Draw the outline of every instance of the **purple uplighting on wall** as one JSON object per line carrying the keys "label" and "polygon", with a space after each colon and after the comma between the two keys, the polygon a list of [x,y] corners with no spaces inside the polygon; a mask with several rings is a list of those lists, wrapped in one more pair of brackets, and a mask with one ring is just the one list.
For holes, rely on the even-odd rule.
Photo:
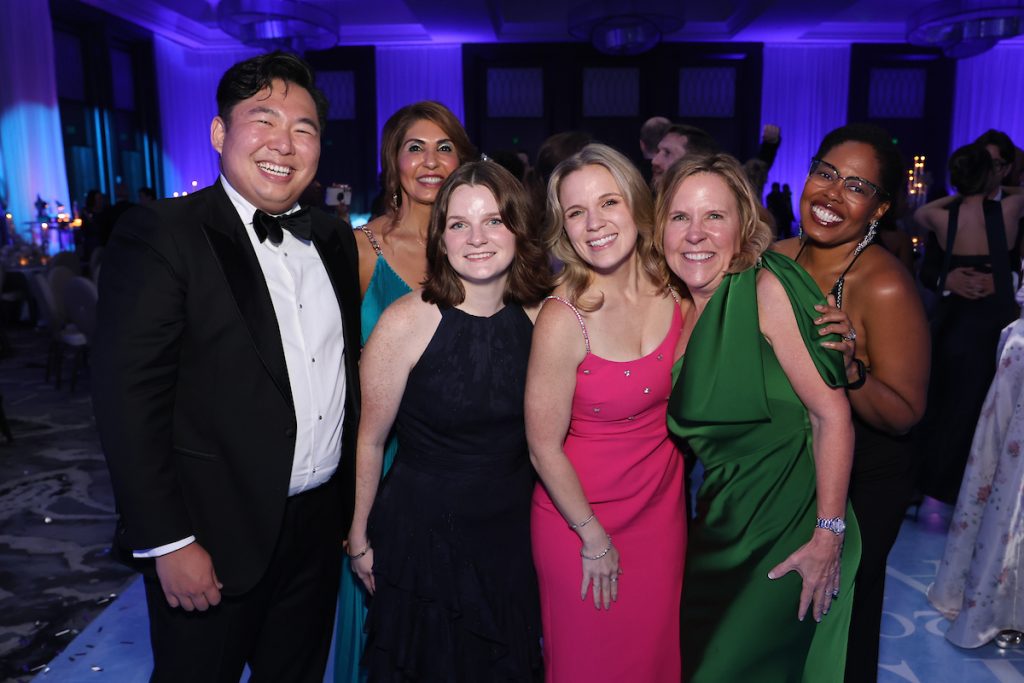
{"label": "purple uplighting on wall", "polygon": [[403,106],[423,100],[436,100],[447,106],[460,121],[465,122],[463,97],[462,60],[461,44],[446,45],[409,46],[393,47],[377,46],[375,54],[377,77],[376,81],[378,137],[386,121],[395,111]]}
{"label": "purple uplighting on wall", "polygon": [[951,149],[955,149],[972,141],[990,128],[996,128],[1008,134],[1019,149],[1024,147],[1024,44],[1002,44],[981,55],[960,60],[957,64],[956,87],[953,109],[953,118],[951,138]]}
{"label": "purple uplighting on wall", "polygon": [[795,197],[799,197],[811,157],[827,132],[846,123],[849,86],[850,46],[775,44],[764,46],[761,124],[777,124],[781,127],[782,143],[768,179],[768,188],[774,182],[789,184]]}
{"label": "purple uplighting on wall", "polygon": [[171,196],[176,192],[193,191],[192,181],[198,181],[198,187],[207,186],[217,179],[219,172],[219,159],[210,142],[210,125],[217,112],[215,94],[217,85],[224,71],[236,62],[254,55],[258,52],[245,48],[229,51],[200,51],[185,47],[158,35],[153,38],[159,96],[165,195]]}
{"label": "purple uplighting on wall", "polygon": [[29,233],[29,223],[36,215],[35,203],[37,195],[50,204],[51,216],[56,214],[55,202],[70,203],[60,119],[57,105],[56,72],[52,27],[48,2],[19,3],[3,2],[0,6],[0,27],[32,26],[33,30],[10,30],[0,42],[0,121],[0,195],[13,215],[16,229],[23,234]]}

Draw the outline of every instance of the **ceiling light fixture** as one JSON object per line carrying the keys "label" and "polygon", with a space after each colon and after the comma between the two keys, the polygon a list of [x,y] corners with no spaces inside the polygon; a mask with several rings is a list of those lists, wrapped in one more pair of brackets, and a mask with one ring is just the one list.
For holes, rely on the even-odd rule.
{"label": "ceiling light fixture", "polygon": [[218,26],[225,32],[246,45],[266,50],[281,49],[296,53],[333,47],[338,43],[338,22],[330,13],[312,4],[295,0],[220,0],[217,9]]}
{"label": "ceiling light fixture", "polygon": [[946,56],[953,58],[962,58],[977,55],[993,47],[998,41],[1019,35],[1024,27],[1024,0],[947,0],[925,6],[911,15],[907,23],[907,41],[915,45],[941,48]]}
{"label": "ceiling light fixture", "polygon": [[650,50],[666,35],[679,30],[685,22],[678,8],[680,4],[663,1],[634,0],[614,2],[610,1],[584,3],[571,9],[568,20],[568,31],[573,37],[590,41],[597,50],[611,55],[634,55]]}

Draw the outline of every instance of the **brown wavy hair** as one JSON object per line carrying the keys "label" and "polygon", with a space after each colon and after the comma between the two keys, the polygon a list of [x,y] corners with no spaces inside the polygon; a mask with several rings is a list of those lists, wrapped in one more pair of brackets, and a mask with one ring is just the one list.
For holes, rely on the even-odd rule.
{"label": "brown wavy hair", "polygon": [[[396,220],[402,197],[398,159],[404,139],[410,127],[420,120],[430,121],[437,125],[448,137],[454,146],[460,165],[476,157],[476,149],[472,144],[463,126],[451,111],[444,105],[435,101],[423,101],[401,107],[389,118],[382,129],[381,142],[382,189],[386,199],[387,211],[392,220]],[[392,200],[397,195],[398,201]]]}
{"label": "brown wavy hair", "polygon": [[544,231],[544,243],[549,252],[563,263],[564,267],[557,277],[556,284],[565,284],[569,300],[583,311],[595,311],[603,305],[603,298],[583,298],[593,279],[593,273],[590,267],[575,251],[564,228],[564,209],[559,196],[562,183],[569,175],[588,166],[600,166],[611,174],[629,209],[637,229],[636,258],[641,269],[656,286],[664,286],[669,282],[654,242],[653,207],[650,190],[637,169],[624,155],[609,146],[598,143],[592,143],[558,165],[552,173],[547,189],[547,215]]}
{"label": "brown wavy hair", "polygon": [[736,199],[740,224],[740,250],[733,258],[726,272],[737,273],[752,267],[771,244],[773,235],[770,225],[760,218],[759,205],[756,195],[742,166],[735,158],[727,154],[720,153],[701,157],[685,157],[674,164],[663,177],[655,209],[655,239],[661,267],[665,277],[671,277],[664,257],[664,236],[672,200],[679,187],[685,179],[698,174],[711,174],[720,177],[726,184]]}
{"label": "brown wavy hair", "polygon": [[486,187],[495,197],[504,226],[515,236],[515,253],[507,280],[503,300],[507,304],[533,305],[539,303],[551,290],[551,276],[548,258],[529,223],[532,215],[529,197],[522,184],[507,170],[498,164],[490,161],[464,163],[450,175],[442,186],[432,209],[426,244],[427,277],[423,284],[422,297],[424,301],[442,306],[456,306],[465,300],[465,291],[463,282],[450,263],[443,249],[443,240],[451,197],[457,188],[465,185]]}

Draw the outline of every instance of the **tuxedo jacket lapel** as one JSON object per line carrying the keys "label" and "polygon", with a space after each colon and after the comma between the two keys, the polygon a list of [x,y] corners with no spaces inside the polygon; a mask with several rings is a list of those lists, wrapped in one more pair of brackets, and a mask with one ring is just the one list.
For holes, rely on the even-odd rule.
{"label": "tuxedo jacket lapel", "polygon": [[204,221],[203,229],[223,271],[239,310],[241,317],[248,329],[259,356],[275,384],[291,405],[293,404],[280,330],[266,281],[256,255],[236,211],[218,181],[215,190],[215,197],[208,219]]}

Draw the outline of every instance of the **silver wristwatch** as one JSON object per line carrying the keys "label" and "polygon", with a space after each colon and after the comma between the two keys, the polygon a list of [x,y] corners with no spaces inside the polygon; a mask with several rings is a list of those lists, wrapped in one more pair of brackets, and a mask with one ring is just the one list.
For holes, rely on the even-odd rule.
{"label": "silver wristwatch", "polygon": [[846,529],[846,525],[844,519],[840,517],[830,518],[822,518],[818,517],[816,523],[816,528],[826,529],[837,535],[843,535]]}

